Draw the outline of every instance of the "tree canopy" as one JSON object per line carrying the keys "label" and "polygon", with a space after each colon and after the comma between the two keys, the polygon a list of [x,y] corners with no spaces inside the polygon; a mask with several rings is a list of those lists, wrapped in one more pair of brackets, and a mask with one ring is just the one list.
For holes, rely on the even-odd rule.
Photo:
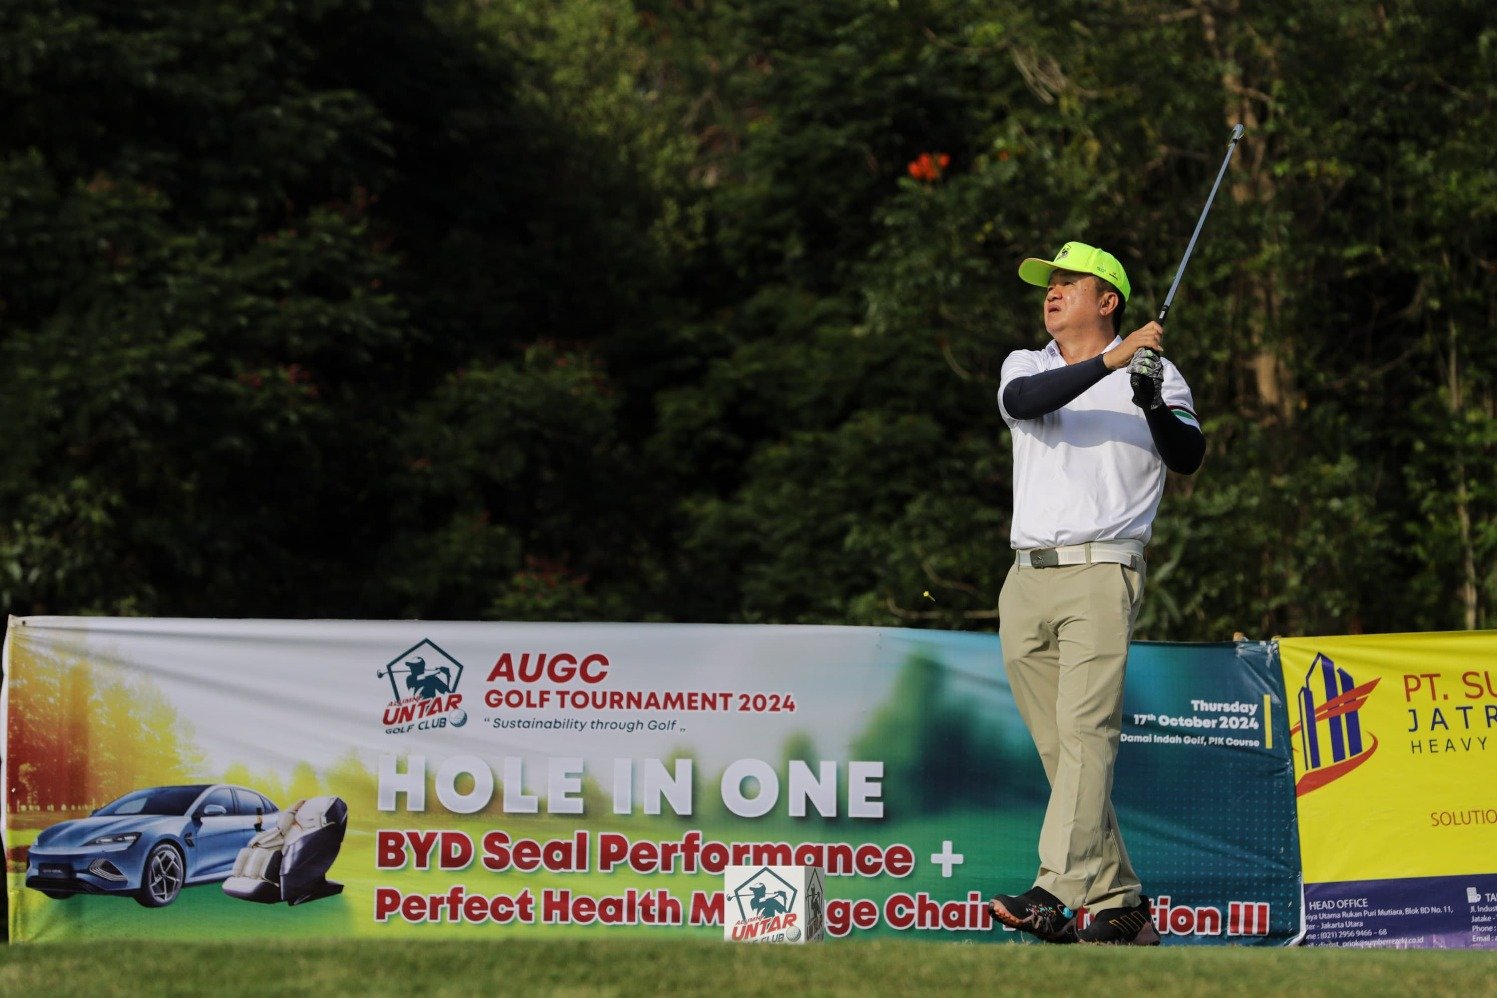
{"label": "tree canopy", "polygon": [[322,0],[307,2],[12,0],[0,16],[0,341],[6,445],[0,452],[0,587],[9,613],[847,623],[990,629],[1009,560],[1010,446],[994,397],[1004,356],[1045,342],[1037,295],[1014,276],[1017,262],[1078,238],[1111,248],[1132,277],[1131,329],[1157,313],[1236,122],[1247,129],[1169,316],[1169,354],[1191,383],[1209,444],[1202,471],[1169,481],[1150,554],[1150,592],[1136,636],[1164,640],[1495,626],[1497,599],[1497,181],[1489,157],[1497,85],[1497,26],[1477,0],[1289,5],[1242,0],[730,0]]}

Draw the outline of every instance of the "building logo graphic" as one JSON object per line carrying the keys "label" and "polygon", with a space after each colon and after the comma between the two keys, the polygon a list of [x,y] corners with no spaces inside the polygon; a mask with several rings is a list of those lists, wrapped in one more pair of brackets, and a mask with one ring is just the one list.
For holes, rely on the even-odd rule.
{"label": "building logo graphic", "polygon": [[377,678],[388,679],[392,698],[384,709],[383,720],[387,733],[398,734],[410,731],[462,726],[468,719],[462,705],[462,694],[458,692],[464,666],[429,639],[424,639],[393,659],[377,672]]}
{"label": "building logo graphic", "polygon": [[1297,736],[1302,775],[1296,785],[1296,796],[1302,796],[1347,774],[1367,761],[1378,748],[1376,735],[1362,730],[1359,712],[1381,678],[1357,686],[1349,673],[1324,654],[1317,653],[1297,694],[1300,721],[1290,731],[1291,738]]}

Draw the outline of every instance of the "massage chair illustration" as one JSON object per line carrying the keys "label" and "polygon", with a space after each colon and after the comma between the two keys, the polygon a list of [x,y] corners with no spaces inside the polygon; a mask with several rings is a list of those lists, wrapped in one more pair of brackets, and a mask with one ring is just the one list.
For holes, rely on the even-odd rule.
{"label": "massage chair illustration", "polygon": [[344,885],[326,879],[326,875],[338,854],[347,829],[347,808],[343,799],[333,796],[321,796],[304,799],[274,815],[272,824],[256,834],[237,855],[232,874],[223,884],[225,894],[250,901],[296,905],[340,893]]}

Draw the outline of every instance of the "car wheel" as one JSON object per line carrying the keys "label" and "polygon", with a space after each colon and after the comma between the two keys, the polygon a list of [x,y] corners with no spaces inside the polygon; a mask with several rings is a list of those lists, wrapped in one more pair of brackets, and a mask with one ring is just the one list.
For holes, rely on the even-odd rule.
{"label": "car wheel", "polygon": [[175,847],[167,843],[160,843],[151,850],[145,862],[141,886],[135,898],[141,905],[152,908],[164,907],[176,899],[185,881],[185,870],[182,856]]}
{"label": "car wheel", "polygon": [[58,891],[42,891],[46,896],[55,900],[65,900],[75,896],[74,892]]}

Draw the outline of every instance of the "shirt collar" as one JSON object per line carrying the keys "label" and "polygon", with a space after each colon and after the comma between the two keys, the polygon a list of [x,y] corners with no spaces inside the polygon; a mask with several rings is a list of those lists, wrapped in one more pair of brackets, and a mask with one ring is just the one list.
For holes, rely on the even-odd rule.
{"label": "shirt collar", "polygon": [[[1044,348],[1043,352],[1054,359],[1063,360],[1057,341],[1052,338]],[[1121,335],[1115,334],[1113,339],[1104,351],[1112,349],[1121,344],[1122,340]]]}

